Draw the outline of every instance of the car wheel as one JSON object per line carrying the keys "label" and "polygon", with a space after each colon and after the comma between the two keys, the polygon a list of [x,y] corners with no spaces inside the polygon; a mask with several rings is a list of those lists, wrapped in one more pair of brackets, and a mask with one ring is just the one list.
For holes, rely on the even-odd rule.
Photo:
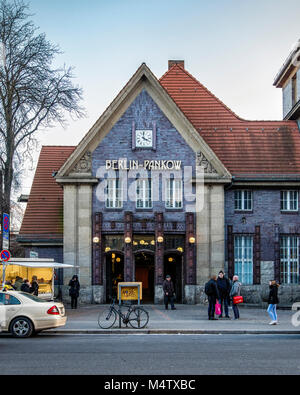
{"label": "car wheel", "polygon": [[33,324],[32,323],[29,319],[21,317],[17,318],[15,318],[12,322],[10,328],[11,333],[14,337],[21,338],[26,338],[31,336],[34,330]]}

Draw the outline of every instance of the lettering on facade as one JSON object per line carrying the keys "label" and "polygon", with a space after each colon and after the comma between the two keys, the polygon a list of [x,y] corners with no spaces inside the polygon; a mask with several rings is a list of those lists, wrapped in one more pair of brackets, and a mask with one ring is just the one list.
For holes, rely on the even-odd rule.
{"label": "lettering on facade", "polygon": [[135,170],[142,169],[151,171],[152,170],[181,170],[182,165],[182,161],[170,160],[145,160],[141,162],[137,160],[132,160],[123,159],[119,160],[106,160],[106,170]]}

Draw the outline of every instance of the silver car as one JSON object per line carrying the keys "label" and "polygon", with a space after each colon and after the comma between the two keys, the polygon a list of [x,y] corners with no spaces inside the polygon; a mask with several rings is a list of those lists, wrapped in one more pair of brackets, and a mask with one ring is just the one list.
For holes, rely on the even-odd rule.
{"label": "silver car", "polygon": [[14,337],[25,338],[42,331],[43,330],[60,327],[65,325],[67,320],[64,305],[61,303],[45,301],[35,296],[26,293],[13,291],[0,291],[0,331],[5,332],[10,332]]}

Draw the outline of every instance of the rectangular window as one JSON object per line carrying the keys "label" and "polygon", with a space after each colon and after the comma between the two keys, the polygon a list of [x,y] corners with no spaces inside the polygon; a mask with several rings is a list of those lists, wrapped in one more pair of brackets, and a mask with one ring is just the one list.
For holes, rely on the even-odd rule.
{"label": "rectangular window", "polygon": [[120,179],[116,178],[112,179],[108,179],[107,181],[106,196],[107,196],[106,201],[106,208],[121,208],[123,207],[122,190],[122,183]]}
{"label": "rectangular window", "polygon": [[281,211],[298,211],[298,191],[281,191]]}
{"label": "rectangular window", "polygon": [[182,180],[174,179],[167,179],[166,182],[166,208],[176,208],[180,209],[183,207],[182,196]]}
{"label": "rectangular window", "polygon": [[246,190],[239,190],[235,191],[235,211],[252,211],[253,207],[253,196],[252,191]]}
{"label": "rectangular window", "polygon": [[234,240],[234,248],[235,270],[235,274],[239,276],[239,280],[245,285],[249,285],[253,284],[253,236],[236,236]]}
{"label": "rectangular window", "polygon": [[299,280],[299,237],[295,236],[283,236],[280,240],[280,266],[281,282],[287,284],[298,284]]}
{"label": "rectangular window", "polygon": [[146,209],[151,209],[152,207],[152,184],[151,179],[139,179],[137,180],[136,199],[136,206],[137,208]]}

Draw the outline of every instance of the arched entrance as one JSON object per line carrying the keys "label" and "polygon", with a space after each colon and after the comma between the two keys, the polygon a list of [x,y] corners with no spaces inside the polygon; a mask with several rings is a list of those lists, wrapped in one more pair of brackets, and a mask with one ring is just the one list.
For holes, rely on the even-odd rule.
{"label": "arched entrance", "polygon": [[135,281],[143,283],[143,303],[154,303],[154,285],[155,257],[154,253],[149,251],[140,251],[135,254]]}
{"label": "arched entrance", "polygon": [[175,301],[178,303],[183,303],[183,277],[184,279],[183,272],[183,255],[178,252],[170,252],[165,254],[164,259],[164,279],[168,275],[170,275],[172,279],[174,286],[176,296]]}
{"label": "arched entrance", "polygon": [[109,303],[111,297],[117,298],[118,290],[118,283],[124,281],[124,257],[122,253],[118,252],[110,252],[106,254],[106,299]]}

